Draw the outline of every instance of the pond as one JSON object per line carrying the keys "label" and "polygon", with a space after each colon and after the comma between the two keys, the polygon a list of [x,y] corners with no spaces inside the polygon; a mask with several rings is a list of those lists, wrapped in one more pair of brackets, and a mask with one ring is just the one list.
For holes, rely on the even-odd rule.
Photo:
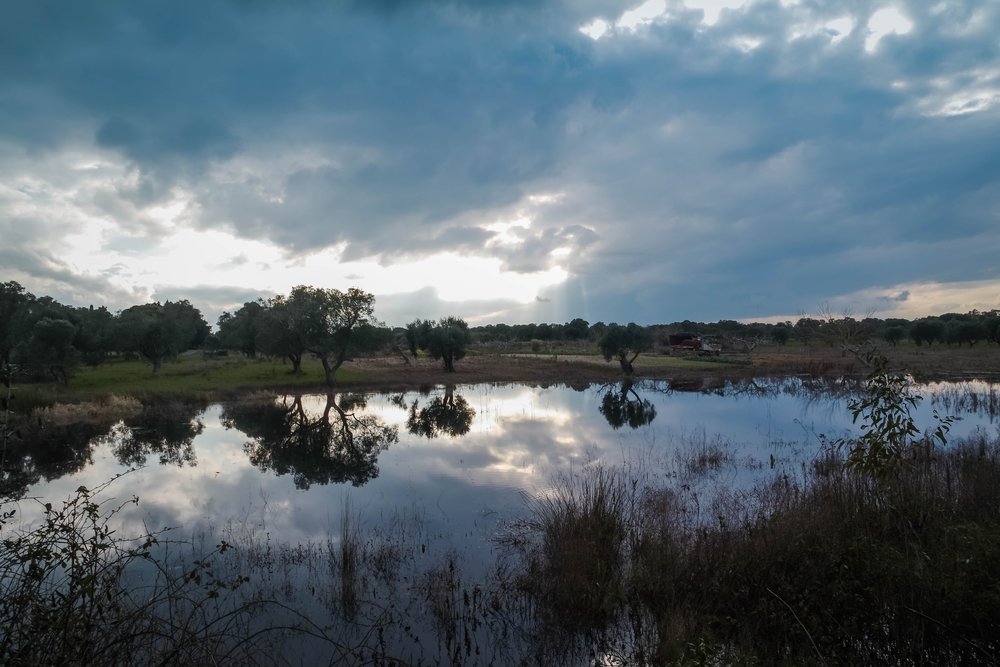
{"label": "pond", "polygon": [[[676,475],[698,453],[715,453],[722,463],[712,467],[712,483],[746,485],[776,469],[794,474],[820,450],[821,442],[857,433],[846,406],[850,389],[837,383],[811,384],[789,381],[710,386],[644,382],[629,387],[594,385],[585,388],[475,385],[395,394],[335,394],[331,403],[326,395],[258,396],[222,404],[183,403],[152,406],[102,432],[90,432],[98,427],[68,424],[66,430],[52,429],[49,439],[74,434],[76,446],[59,440],[48,453],[34,449],[24,467],[49,480],[25,485],[26,495],[61,498],[82,484],[92,486],[129,469],[139,467],[115,485],[117,494],[140,496],[147,524],[192,527],[255,516],[282,528],[274,536],[292,542],[321,537],[337,529],[342,505],[349,500],[363,516],[376,520],[402,508],[419,509],[433,526],[460,534],[477,532],[488,536],[496,519],[521,512],[525,496],[544,492],[556,477],[594,463],[642,465],[666,475]],[[996,422],[996,388],[981,382],[923,384],[916,389],[924,398],[914,412],[917,424],[928,429],[935,425],[933,412],[958,416],[950,435],[955,438]],[[335,444],[342,433],[352,435],[361,454],[351,457]]]}
{"label": "pond", "polygon": [[[396,394],[256,395],[217,404],[189,403],[122,407],[120,420],[75,425],[72,415],[55,419],[56,425],[30,433],[7,453],[7,490],[51,501],[66,497],[82,485],[92,488],[129,470],[104,492],[119,498],[139,497],[138,507],[115,518],[122,535],[167,529],[193,553],[225,540],[242,549],[235,567],[252,568],[258,592],[293,601],[311,619],[336,605],[342,618],[370,617],[357,634],[338,634],[337,646],[357,646],[389,604],[404,617],[419,613],[406,601],[391,601],[420,591],[431,603],[445,573],[458,571],[463,581],[483,581],[496,572],[498,548],[536,503],[575,475],[599,466],[629,470],[634,485],[683,488],[711,518],[712,497],[783,475],[799,479],[830,442],[858,432],[846,407],[852,391],[845,383],[790,379],[735,384],[646,382],[629,385],[554,386],[484,385],[433,388]],[[996,431],[999,398],[994,385],[968,381],[917,386],[924,398],[913,411],[919,426],[932,429],[936,414],[957,416],[949,436],[958,439],[981,430]],[[370,592],[346,607],[343,576],[336,591],[325,586],[334,560],[345,568],[345,543],[359,541],[371,567],[397,570],[363,579]],[[453,652],[461,641],[436,634],[436,650],[413,621],[405,632],[380,642],[387,653],[408,655],[422,641],[416,660],[434,661]],[[327,643],[309,647],[293,642],[294,651],[327,656]],[[19,521],[30,521],[40,506],[21,500]],[[481,650],[476,633],[465,646]]]}

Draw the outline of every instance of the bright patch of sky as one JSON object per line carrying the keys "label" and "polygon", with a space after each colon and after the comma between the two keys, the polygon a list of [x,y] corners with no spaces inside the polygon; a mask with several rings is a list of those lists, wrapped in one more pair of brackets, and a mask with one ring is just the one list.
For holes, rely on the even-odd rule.
{"label": "bright patch of sky", "polygon": [[719,20],[721,14],[724,9],[739,9],[747,4],[747,0],[683,0],[686,7],[693,9],[699,9],[703,11],[703,22],[707,25],[711,26],[716,24]]}
{"label": "bright patch of sky", "polygon": [[[597,41],[614,28],[626,32],[633,32],[644,26],[659,20],[666,20],[669,16],[667,0],[647,0],[644,2],[623,12],[613,24],[602,18],[596,18],[579,28],[580,32]],[[702,21],[706,26],[713,26],[718,22],[721,12],[725,9],[738,9],[744,6],[748,0],[684,0],[683,4],[686,8],[700,10],[704,13]]]}
{"label": "bright patch of sky", "polygon": [[913,29],[913,24],[897,7],[886,7],[876,11],[871,15],[867,24],[868,35],[865,41],[865,50],[870,53],[874,52],[883,38],[889,35],[905,35]]}
{"label": "bright patch of sky", "polygon": [[108,281],[125,289],[136,283],[194,287],[215,283],[225,285],[257,285],[260,289],[285,294],[295,285],[346,285],[361,281],[369,291],[385,295],[411,291],[415,284],[434,286],[441,300],[456,302],[474,299],[508,299],[521,303],[533,302],[540,289],[562,283],[568,275],[563,267],[556,266],[544,271],[525,273],[504,271],[500,259],[444,252],[414,261],[382,265],[375,261],[343,261],[341,248],[333,247],[299,257],[291,256],[269,243],[238,238],[225,231],[199,231],[180,227],[173,229],[154,250],[138,257],[106,250],[101,239],[114,230],[107,224],[97,223],[71,239],[65,260],[83,273],[98,275],[116,269]]}

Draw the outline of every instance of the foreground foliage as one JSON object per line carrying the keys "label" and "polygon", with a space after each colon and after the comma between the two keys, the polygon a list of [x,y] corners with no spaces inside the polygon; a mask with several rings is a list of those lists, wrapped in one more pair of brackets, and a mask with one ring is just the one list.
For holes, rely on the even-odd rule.
{"label": "foreground foliage", "polygon": [[247,582],[244,577],[215,577],[214,560],[229,549],[221,542],[211,553],[187,563],[183,571],[175,573],[164,556],[163,533],[146,532],[133,538],[121,537],[113,528],[115,517],[128,506],[139,503],[134,497],[121,503],[98,499],[111,482],[93,490],[82,486],[60,506],[44,503],[40,519],[25,529],[14,528],[18,510],[12,502],[4,504],[0,558],[0,664],[34,665],[47,664],[169,664],[237,661],[246,648],[243,639],[252,607],[233,603],[228,594]]}

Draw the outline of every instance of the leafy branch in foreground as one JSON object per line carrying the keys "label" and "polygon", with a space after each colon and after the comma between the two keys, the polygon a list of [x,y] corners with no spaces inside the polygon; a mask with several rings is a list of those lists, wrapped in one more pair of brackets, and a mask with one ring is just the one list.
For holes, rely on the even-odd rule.
{"label": "leafy branch in foreground", "polygon": [[[247,606],[227,599],[222,593],[234,590],[248,581],[243,576],[215,577],[213,569],[214,558],[229,549],[225,541],[180,574],[173,573],[154,553],[164,533],[147,532],[133,539],[116,535],[115,518],[126,506],[138,504],[137,496],[121,502],[98,498],[117,477],[92,490],[82,485],[59,507],[39,501],[42,516],[26,529],[14,529],[4,524],[0,557],[0,664],[140,664],[164,662],[202,663],[236,642]],[[14,511],[4,504],[4,516],[12,517]]]}
{"label": "leafy branch in foreground", "polygon": [[935,410],[934,415],[937,425],[930,438],[924,438],[911,413],[923,397],[913,391],[911,378],[907,375],[891,371],[888,360],[879,350],[868,350],[861,357],[872,369],[865,380],[862,397],[848,403],[853,423],[861,423],[862,434],[856,438],[842,438],[833,443],[840,449],[847,449],[846,465],[859,471],[878,476],[886,476],[898,470],[904,460],[906,453],[919,443],[933,446],[935,442],[942,446],[947,444],[947,434],[956,417],[940,417]]}

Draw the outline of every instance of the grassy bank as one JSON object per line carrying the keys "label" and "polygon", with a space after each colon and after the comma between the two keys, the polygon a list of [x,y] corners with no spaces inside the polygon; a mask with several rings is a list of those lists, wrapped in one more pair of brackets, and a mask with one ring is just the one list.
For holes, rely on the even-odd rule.
{"label": "grassy bank", "polygon": [[[301,375],[292,375],[290,364],[274,359],[247,359],[235,354],[225,357],[205,357],[193,351],[163,365],[160,375],[152,376],[150,364],[140,360],[111,360],[98,368],[81,367],[65,386],[52,383],[19,383],[17,404],[23,407],[61,402],[100,399],[111,395],[219,398],[253,389],[325,391],[320,362],[308,357],[303,360]],[[610,382],[622,378],[617,363],[607,363],[590,345],[578,343],[562,345],[554,344],[535,352],[528,346],[473,345],[467,356],[456,364],[456,373],[446,373],[439,362],[423,357],[406,362],[398,355],[350,360],[337,373],[338,386],[350,389],[396,391],[436,385],[504,382],[581,385],[596,382]],[[832,348],[791,344],[762,346],[749,353],[725,353],[718,357],[681,356],[652,353],[642,354],[635,363],[636,379],[721,382],[757,376],[862,377],[869,371],[856,355]],[[1000,347],[983,345],[974,348],[954,346],[918,347],[909,343],[883,350],[894,368],[905,368],[921,379],[1000,378]]]}
{"label": "grassy bank", "polygon": [[[159,375],[152,375],[150,364],[141,360],[113,359],[98,367],[82,367],[66,385],[46,383],[23,384],[18,386],[18,403],[93,399],[113,395],[141,397],[154,396],[214,396],[260,388],[322,390],[324,379],[322,365],[312,358],[303,360],[301,374],[291,374],[291,364],[273,359],[246,359],[238,356],[224,357],[205,357],[199,353],[189,353],[180,356],[176,361],[164,363]],[[338,380],[347,386],[364,381],[365,374],[357,368],[342,368],[338,373]]]}

